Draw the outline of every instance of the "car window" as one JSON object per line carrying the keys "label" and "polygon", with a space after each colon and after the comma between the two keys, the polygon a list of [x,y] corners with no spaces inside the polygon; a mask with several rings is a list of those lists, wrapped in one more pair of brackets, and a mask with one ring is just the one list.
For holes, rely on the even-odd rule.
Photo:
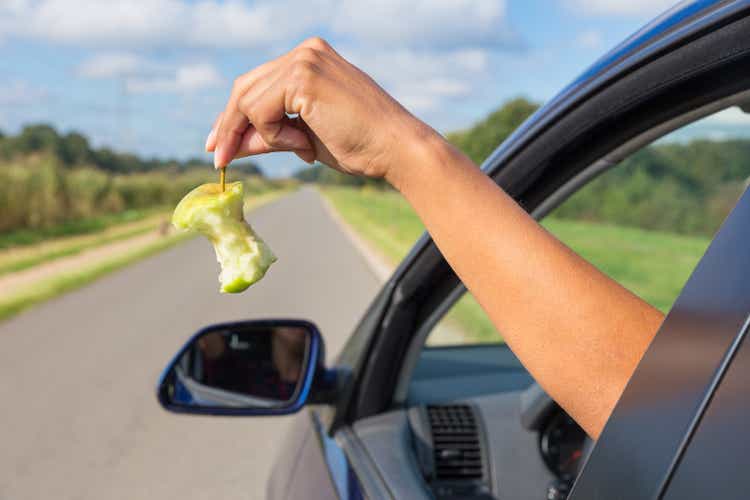
{"label": "car window", "polygon": [[[746,187],[750,173],[750,116],[735,108],[730,108],[683,127],[634,153],[584,186],[543,219],[543,226],[562,241],[619,283],[664,312],[668,311],[710,242],[712,236]],[[451,308],[426,339],[429,346],[503,342],[502,334],[496,330],[474,298],[467,292]]]}

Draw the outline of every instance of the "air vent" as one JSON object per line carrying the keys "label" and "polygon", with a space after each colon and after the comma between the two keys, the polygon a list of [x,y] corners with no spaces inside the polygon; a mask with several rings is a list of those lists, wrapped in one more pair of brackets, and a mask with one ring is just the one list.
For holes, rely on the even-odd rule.
{"label": "air vent", "polygon": [[451,481],[469,479],[481,479],[483,475],[483,466],[478,427],[473,410],[469,405],[427,405],[427,412],[433,439],[434,467],[435,479]]}

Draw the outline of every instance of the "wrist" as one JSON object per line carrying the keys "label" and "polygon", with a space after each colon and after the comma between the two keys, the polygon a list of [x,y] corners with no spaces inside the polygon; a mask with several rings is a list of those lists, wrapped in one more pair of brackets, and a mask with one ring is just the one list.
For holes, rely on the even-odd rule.
{"label": "wrist", "polygon": [[453,146],[449,144],[445,138],[426,124],[419,122],[408,133],[400,136],[396,139],[400,145],[400,151],[395,162],[386,172],[385,179],[393,188],[405,195],[411,187],[421,184],[419,180],[445,162],[446,158],[452,154]]}

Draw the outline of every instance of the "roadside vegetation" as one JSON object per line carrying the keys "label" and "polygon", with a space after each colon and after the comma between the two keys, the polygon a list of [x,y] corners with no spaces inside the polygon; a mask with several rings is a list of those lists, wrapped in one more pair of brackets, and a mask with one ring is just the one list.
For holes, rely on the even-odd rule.
{"label": "roadside vegetation", "polygon": [[103,227],[98,231],[81,235],[67,237],[47,238],[36,244],[28,244],[4,247],[0,245],[0,276],[32,267],[48,261],[76,254],[89,249],[132,237],[162,228],[168,222],[168,213],[160,210],[153,214],[141,216],[132,221],[125,220]]}
{"label": "roadside vegetation", "polygon": [[[744,190],[750,177],[750,139],[711,140],[700,139],[687,142],[658,142],[625,159],[620,165],[593,181],[556,211],[556,217],[642,228],[681,234],[711,236]],[[447,139],[465,152],[476,164],[481,164],[506,137],[537,109],[537,105],[524,99],[515,99],[508,102],[469,129],[447,134]],[[294,177],[303,182],[314,182],[327,186],[378,187],[388,189],[383,181],[351,177],[328,169],[315,166],[300,169]]]}
{"label": "roadside vegetation", "polygon": [[[611,277],[662,311],[668,310],[709,243],[709,237],[681,235],[586,221],[570,220],[554,217],[544,220],[543,225],[570,247]],[[345,187],[327,187],[323,191],[347,222],[394,265],[403,258],[425,229],[406,201],[395,192]],[[501,339],[481,308],[470,294],[466,294],[451,311],[448,321],[455,320],[468,338],[475,342],[495,342]]]}
{"label": "roadside vegetation", "polygon": [[[98,234],[55,239],[41,244],[0,251],[0,292],[0,316],[0,320],[4,320],[34,305],[87,284],[105,275],[134,263],[144,258],[169,248],[194,236],[189,233],[174,233],[168,223],[170,213],[162,211],[134,224],[117,225]],[[28,269],[36,271],[47,262],[56,268],[40,278],[23,285],[14,285],[13,290],[3,289],[4,274],[13,283],[21,271]],[[246,213],[284,194],[287,189],[275,189],[248,198],[245,204]],[[71,257],[90,250],[100,254],[84,265],[66,265],[66,257]]]}
{"label": "roadside vegetation", "polygon": [[[611,277],[662,311],[668,311],[695,266],[707,247],[711,237],[745,188],[750,174],[750,140],[735,139],[722,141],[698,140],[687,142],[658,142],[625,159],[622,164],[596,179],[568,200],[542,223],[547,229]],[[402,197],[381,182],[353,179],[314,167],[302,169],[297,176],[300,181],[321,183],[324,192],[348,223],[395,265],[405,255],[424,229],[419,220]],[[538,106],[522,98],[507,103],[470,129],[450,134],[446,137],[479,164]],[[463,334],[469,342],[495,342],[503,338],[489,322],[480,307],[467,293],[450,312],[447,321],[460,325]]]}
{"label": "roadside vegetation", "polygon": [[[74,132],[63,134],[46,125],[26,126],[17,136],[0,136],[0,320],[32,305],[82,285],[105,274],[182,241],[186,236],[170,234],[169,218],[174,205],[190,190],[201,183],[218,181],[212,165],[197,159],[184,161],[148,159],[103,148],[92,148],[85,137]],[[296,185],[296,181],[268,179],[251,161],[232,166],[230,180],[242,180],[248,197],[248,208],[270,199]],[[70,258],[97,249],[99,257],[95,262],[77,263],[74,269],[66,269],[65,262]],[[19,286],[30,276],[37,277],[48,268],[49,273],[29,286]],[[112,255],[100,255],[112,248]]]}
{"label": "roadside vegetation", "polygon": [[[187,192],[198,184],[216,181],[216,174],[208,163],[196,159],[184,161],[143,159],[131,154],[116,153],[108,149],[92,149],[84,137],[77,133],[59,134],[48,125],[27,126],[16,136],[0,136],[0,247],[24,244],[32,244],[49,237],[95,232],[118,222],[120,218],[128,219],[150,209],[171,207]],[[259,193],[279,186],[279,181],[266,179],[253,163],[245,163],[232,168],[232,178],[244,180],[247,194]]]}
{"label": "roadside vegetation", "polygon": [[190,237],[190,235],[178,234],[165,237],[145,245],[82,268],[69,270],[49,277],[27,286],[16,290],[6,296],[0,296],[0,320],[4,320],[34,305],[85,285],[103,276],[170,247]]}

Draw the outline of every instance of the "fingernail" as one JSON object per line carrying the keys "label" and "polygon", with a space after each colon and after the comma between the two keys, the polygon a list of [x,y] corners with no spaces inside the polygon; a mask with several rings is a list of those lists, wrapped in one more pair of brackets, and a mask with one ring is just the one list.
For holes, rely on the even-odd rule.
{"label": "fingernail", "polygon": [[209,143],[212,141],[216,134],[215,129],[212,129],[208,135],[206,141],[205,145],[205,149],[208,150],[209,148]]}
{"label": "fingernail", "polygon": [[221,149],[219,145],[217,145],[215,150],[214,153],[214,167],[218,169],[224,166],[221,161]]}

